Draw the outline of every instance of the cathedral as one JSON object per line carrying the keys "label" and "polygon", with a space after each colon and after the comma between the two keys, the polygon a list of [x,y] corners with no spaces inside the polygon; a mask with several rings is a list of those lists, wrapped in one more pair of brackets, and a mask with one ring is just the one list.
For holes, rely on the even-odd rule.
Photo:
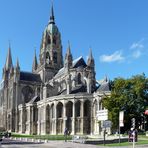
{"label": "cathedral", "polygon": [[33,59],[32,72],[21,71],[18,59],[15,65],[13,65],[11,51],[11,47],[9,46],[5,64],[3,70],[2,79],[0,85],[0,126],[11,132],[40,135],[50,134],[52,135],[63,134],[66,127],[69,130],[71,135],[80,134],[82,135],[87,134],[95,135],[96,134],[100,134],[102,129],[100,124],[97,119],[97,111],[103,109],[101,101],[105,95],[110,95],[110,84],[108,79],[106,78],[101,81],[96,81],[95,63],[91,48],[87,61],[84,60],[82,56],[78,57],[77,59],[73,59],[70,44],[68,44],[66,54],[63,59],[61,35],[55,21],[53,5],[51,7],[50,19],[43,32],[40,48],[39,59],[36,55],[36,51]]}

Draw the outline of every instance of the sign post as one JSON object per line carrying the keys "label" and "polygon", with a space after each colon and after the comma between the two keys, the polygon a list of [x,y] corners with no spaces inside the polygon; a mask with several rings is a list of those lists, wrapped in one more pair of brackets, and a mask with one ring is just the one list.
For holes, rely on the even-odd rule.
{"label": "sign post", "polygon": [[124,121],[123,123],[124,119],[124,111],[120,111],[119,114],[119,145],[120,143],[120,138],[121,140],[120,135],[120,127],[123,127],[124,125]]}
{"label": "sign post", "polygon": [[104,128],[104,134],[103,132],[104,137],[104,141],[103,142],[105,146],[105,138],[106,132],[106,128],[110,128],[111,126],[111,121],[109,120],[105,120],[107,121],[103,121],[102,128]]}
{"label": "sign post", "polygon": [[[102,126],[104,129],[103,138],[104,136],[104,146],[105,144],[105,137],[106,131],[106,127],[108,127],[110,123],[107,121],[104,120],[108,120],[108,110],[104,109],[106,110],[98,110],[97,113],[97,117],[98,121],[103,121],[103,125]],[[111,122],[111,121],[110,120],[110,122]]]}

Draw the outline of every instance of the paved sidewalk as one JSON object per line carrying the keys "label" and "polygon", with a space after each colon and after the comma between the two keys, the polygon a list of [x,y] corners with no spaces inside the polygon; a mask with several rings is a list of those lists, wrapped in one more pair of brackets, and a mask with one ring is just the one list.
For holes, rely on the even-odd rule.
{"label": "paved sidewalk", "polygon": [[53,148],[102,148],[102,147],[95,145],[86,144],[76,143],[71,142],[59,141],[51,141],[48,143],[46,143],[42,145],[46,145],[50,146],[48,147],[53,146]]}
{"label": "paved sidewalk", "polygon": [[[70,142],[60,141],[50,141],[47,143],[33,143],[32,141],[32,143],[20,141],[14,140],[5,139],[5,144],[2,144],[1,147],[4,148],[21,148],[19,147],[24,148],[112,148],[105,146],[93,145],[87,144],[83,144]],[[148,145],[144,145],[140,146],[139,145],[137,146],[136,144],[135,148],[148,148]],[[132,145],[129,146],[121,147],[111,147],[113,148],[132,148]]]}
{"label": "paved sidewalk", "polygon": [[[70,142],[58,141],[51,141],[48,143],[46,143],[42,145],[48,146],[52,148],[132,148],[133,146],[132,145],[128,146],[126,146],[124,147],[125,146],[120,147],[122,146],[117,147],[113,147],[101,146],[97,145],[83,144]],[[142,145],[138,146],[140,145],[135,145],[135,148],[148,148],[148,145]]]}
{"label": "paved sidewalk", "polygon": [[[64,142],[66,141],[47,141],[49,142],[45,141],[40,141],[42,142],[35,141],[35,142],[30,139],[19,139],[21,138],[15,139],[10,138],[5,138],[4,140],[3,138],[2,145],[0,147],[7,148],[21,148],[19,147],[24,148],[110,148],[112,147],[109,147],[101,145],[102,146],[98,145],[86,144],[71,142],[73,141]],[[148,144],[146,145],[135,145],[135,148],[148,148]],[[113,147],[112,148],[131,148],[133,147],[132,144],[129,146],[121,146],[123,147],[119,146]],[[115,137],[108,137],[107,139],[109,139],[107,140],[111,139]],[[48,142],[46,143],[43,142]]]}

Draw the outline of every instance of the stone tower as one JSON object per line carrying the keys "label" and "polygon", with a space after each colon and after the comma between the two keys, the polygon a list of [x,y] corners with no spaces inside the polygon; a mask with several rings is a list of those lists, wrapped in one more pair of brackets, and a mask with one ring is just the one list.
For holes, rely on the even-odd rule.
{"label": "stone tower", "polygon": [[70,43],[68,43],[68,46],[65,58],[64,65],[64,66],[67,71],[71,68],[72,68],[73,57],[72,56],[70,47]]}
{"label": "stone tower", "polygon": [[96,85],[95,87],[96,82],[95,75],[96,75],[95,70],[95,64],[94,59],[92,54],[92,50],[90,48],[90,52],[87,62],[87,67],[88,75],[87,79],[88,77],[87,86],[87,91],[88,93],[92,93],[95,89]]}
{"label": "stone tower", "polygon": [[[34,69],[32,70],[36,73],[40,74],[43,82],[46,82],[53,78],[53,77],[58,71],[60,69],[63,67],[63,63],[62,48],[61,39],[61,35],[58,29],[58,28],[55,23],[55,19],[54,15],[53,4],[51,7],[51,13],[49,22],[44,31],[42,37],[41,46],[40,48],[39,63],[36,70]],[[35,59],[34,59],[35,61],[37,60]]]}

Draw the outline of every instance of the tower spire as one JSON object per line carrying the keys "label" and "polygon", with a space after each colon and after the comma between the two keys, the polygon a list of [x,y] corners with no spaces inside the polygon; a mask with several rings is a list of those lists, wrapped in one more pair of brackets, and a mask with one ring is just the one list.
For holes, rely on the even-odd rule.
{"label": "tower spire", "polygon": [[67,55],[71,55],[70,42],[68,40],[68,46],[67,51]]}
{"label": "tower spire", "polygon": [[8,52],[5,65],[6,70],[11,69],[9,68],[13,67],[12,61],[11,50],[10,41],[9,44]]}
{"label": "tower spire", "polygon": [[70,42],[68,40],[68,46],[65,58],[65,67],[70,68],[72,65],[73,58],[71,52],[70,46]]}
{"label": "tower spire", "polygon": [[89,56],[87,61],[87,65],[90,66],[94,66],[94,59],[92,53],[92,49],[90,47],[90,51]]}
{"label": "tower spire", "polygon": [[20,69],[18,68],[20,68],[19,63],[18,57],[16,63],[16,68]]}
{"label": "tower spire", "polygon": [[93,59],[92,53],[92,49],[90,48],[89,58],[92,59]]}
{"label": "tower spire", "polygon": [[49,23],[51,24],[55,24],[54,11],[53,5],[53,1],[52,0],[51,8],[50,21]]}
{"label": "tower spire", "polygon": [[35,50],[34,59],[32,67],[32,71],[35,71],[36,70],[38,65],[37,61],[36,52],[36,48]]}

